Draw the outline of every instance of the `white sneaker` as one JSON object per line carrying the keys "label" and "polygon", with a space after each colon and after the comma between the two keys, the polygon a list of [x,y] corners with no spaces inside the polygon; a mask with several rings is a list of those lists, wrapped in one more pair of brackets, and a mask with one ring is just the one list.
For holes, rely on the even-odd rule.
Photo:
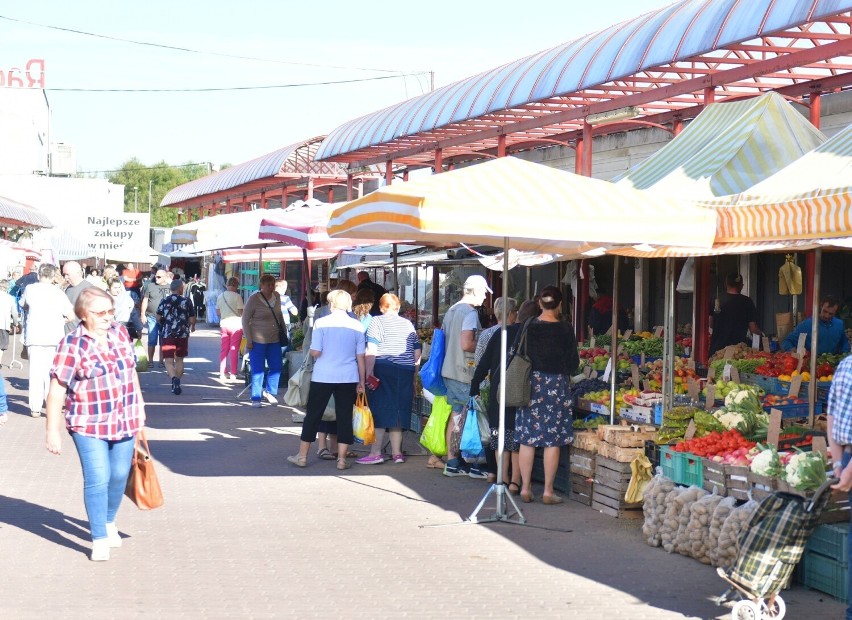
{"label": "white sneaker", "polygon": [[92,551],[90,557],[91,561],[108,561],[110,558],[110,547],[108,538],[99,539],[93,540]]}
{"label": "white sneaker", "polygon": [[31,410],[31,416],[34,418],[39,418],[41,415],[41,411],[39,410]]}
{"label": "white sneaker", "polygon": [[262,406],[261,402],[259,401],[252,401],[251,405],[253,409],[254,408],[261,408]]}
{"label": "white sneaker", "polygon": [[278,404],[278,400],[275,396],[268,392],[264,391],[263,396],[270,405],[276,405]]}
{"label": "white sneaker", "polygon": [[230,376],[230,381],[233,382],[237,382],[237,377],[236,375],[232,373]]}
{"label": "white sneaker", "polygon": [[115,523],[107,523],[106,526],[107,534],[107,538],[110,548],[117,548],[122,546],[122,539],[118,531],[117,527]]}

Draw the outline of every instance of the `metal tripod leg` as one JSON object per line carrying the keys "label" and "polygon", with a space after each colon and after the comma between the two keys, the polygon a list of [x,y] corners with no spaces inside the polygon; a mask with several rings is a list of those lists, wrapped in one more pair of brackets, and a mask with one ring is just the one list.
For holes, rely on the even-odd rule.
{"label": "metal tripod leg", "polygon": [[18,368],[23,368],[23,363],[15,358],[17,346],[16,347],[17,337],[17,330],[13,332],[12,339],[12,358],[9,363],[9,368],[15,368],[16,364]]}
{"label": "metal tripod leg", "polygon": [[[525,524],[526,520],[519,508],[512,495],[507,492],[506,485],[501,482],[493,483],[467,520],[473,523],[498,522],[507,522],[521,524]],[[497,502],[496,511],[491,517],[480,518],[476,515],[483,509],[486,502],[492,493],[494,494]],[[506,499],[511,504],[512,512],[507,512]]]}

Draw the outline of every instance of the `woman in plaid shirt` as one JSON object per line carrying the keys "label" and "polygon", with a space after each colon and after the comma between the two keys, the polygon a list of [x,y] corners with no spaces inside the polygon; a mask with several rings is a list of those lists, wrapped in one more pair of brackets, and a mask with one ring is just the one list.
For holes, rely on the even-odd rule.
{"label": "woman in plaid shirt", "polygon": [[46,448],[52,453],[59,454],[61,450],[63,421],[77,449],[82,466],[84,483],[84,500],[93,542],[91,557],[93,561],[109,560],[110,550],[122,543],[114,520],[123,496],[130,467],[135,435],[144,424],[145,414],[132,343],[124,326],[114,321],[113,297],[97,287],[89,287],[81,292],[75,304],[75,312],[81,321],[80,325],[60,341],[50,373],[51,379],[46,408],[47,414]]}

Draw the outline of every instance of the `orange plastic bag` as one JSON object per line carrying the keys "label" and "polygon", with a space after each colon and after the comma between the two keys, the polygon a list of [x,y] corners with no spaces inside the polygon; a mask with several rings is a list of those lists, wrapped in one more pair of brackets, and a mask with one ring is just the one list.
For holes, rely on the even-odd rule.
{"label": "orange plastic bag", "polygon": [[373,418],[367,403],[366,395],[360,392],[357,396],[353,412],[353,425],[354,439],[355,443],[366,445],[372,444],[375,440],[375,434]]}

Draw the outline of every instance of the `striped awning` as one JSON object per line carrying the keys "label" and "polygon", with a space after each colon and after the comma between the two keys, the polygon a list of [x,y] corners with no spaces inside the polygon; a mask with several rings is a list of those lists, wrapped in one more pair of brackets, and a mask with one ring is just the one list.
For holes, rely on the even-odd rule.
{"label": "striped awning", "polygon": [[828,239],[852,236],[852,124],[815,149],[717,209],[719,216],[719,226],[716,242],[745,242],[802,239]]}
{"label": "striped awning", "polygon": [[53,224],[45,214],[36,208],[5,197],[0,196],[0,226],[18,226],[28,228],[52,228]]}
{"label": "striped awning", "polygon": [[696,200],[705,200],[739,193],[750,188],[821,144],[826,138],[793,105],[776,93],[768,93],[757,98],[710,105],[674,139],[643,162],[632,168],[617,180],[617,184]]}
{"label": "striped awning", "polygon": [[221,253],[225,263],[268,261],[302,261],[306,251],[309,260],[328,259],[333,258],[337,255],[337,251],[313,250],[305,250],[292,246],[274,246],[262,248],[242,248],[226,249]]}
{"label": "striped awning", "polygon": [[261,240],[257,236],[258,226],[263,218],[273,216],[283,209],[259,209],[261,210],[246,211],[217,215],[190,222],[177,226],[172,229],[170,242],[174,244],[195,244],[199,246],[210,246],[218,243],[217,247],[235,247],[249,243],[255,243]]}
{"label": "striped awning", "polygon": [[333,213],[328,228],[330,236],[413,240],[444,245],[452,243],[493,243],[508,237],[511,248],[567,255],[579,253],[593,244],[605,243],[622,244],[650,243],[710,247],[716,228],[716,213],[712,210],[680,203],[663,196],[651,194],[512,157],[504,157],[429,177],[386,186],[368,195],[340,206]]}

